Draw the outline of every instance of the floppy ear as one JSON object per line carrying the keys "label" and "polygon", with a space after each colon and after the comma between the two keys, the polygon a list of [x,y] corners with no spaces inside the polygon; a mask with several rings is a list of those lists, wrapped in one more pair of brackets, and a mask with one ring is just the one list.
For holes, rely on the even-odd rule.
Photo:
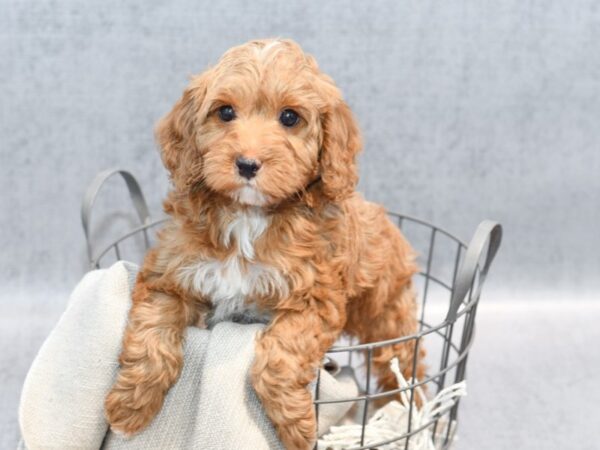
{"label": "floppy ear", "polygon": [[158,122],[154,133],[161,150],[161,155],[163,163],[168,170],[175,185],[181,187],[186,184],[185,174],[179,168],[185,164],[189,169],[193,166],[195,174],[200,172],[202,163],[200,153],[197,149],[196,136],[196,119],[206,92],[205,84],[199,79],[195,79],[185,91],[169,113]]}
{"label": "floppy ear", "polygon": [[358,173],[355,159],[362,146],[362,142],[359,129],[351,110],[343,100],[339,99],[325,112],[322,123],[323,129],[323,143],[320,158],[320,168],[322,183],[322,190],[325,196],[334,201],[338,201],[347,197],[353,192],[358,180]]}

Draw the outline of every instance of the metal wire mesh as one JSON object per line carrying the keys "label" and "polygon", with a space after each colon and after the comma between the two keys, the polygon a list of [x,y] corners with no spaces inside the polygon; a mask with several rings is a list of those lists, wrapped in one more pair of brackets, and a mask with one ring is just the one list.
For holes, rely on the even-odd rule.
{"label": "metal wire mesh", "polygon": [[[458,402],[431,420],[416,428],[412,428],[413,400],[417,386],[427,386],[429,393],[434,394],[454,383],[458,383],[464,379],[468,353],[472,343],[475,313],[479,297],[470,293],[480,293],[480,289],[469,289],[469,294],[461,300],[455,317],[446,317],[451,304],[462,255],[467,251],[467,244],[448,232],[427,222],[400,214],[390,213],[412,244],[419,245],[420,265],[423,269],[418,275],[416,282],[420,293],[420,325],[418,333],[382,342],[336,346],[329,353],[354,368],[359,381],[364,381],[361,396],[346,401],[362,402],[361,426],[363,430],[360,445],[351,449],[374,448],[402,440],[405,449],[409,448],[411,437],[427,428],[431,428],[437,449],[449,448],[456,426]],[[374,349],[414,340],[414,361],[421,346],[425,346],[429,354],[427,359],[428,373],[424,379],[409,383],[408,387],[381,392],[374,391],[371,378],[373,353]],[[397,436],[366,445],[364,431],[367,422],[369,405],[376,399],[396,397],[402,391],[409,391],[408,429],[399,429]],[[330,402],[318,399],[314,402],[317,406]],[[436,251],[436,244],[445,249],[446,253]],[[483,281],[482,277],[476,277],[475,284]],[[481,266],[477,264],[474,271],[481,272]],[[416,364],[411,375],[414,380],[416,371]]]}
{"label": "metal wire mesh", "polygon": [[[317,416],[322,405],[336,403],[348,403],[354,406],[355,416],[362,427],[360,444],[347,450],[374,449],[394,442],[403,444],[399,448],[409,449],[412,437],[426,429],[432,432],[435,449],[450,449],[457,426],[459,401],[444,409],[430,420],[416,427],[412,425],[413,403],[417,388],[426,386],[430,396],[465,379],[469,351],[473,343],[476,313],[483,285],[491,263],[500,245],[502,230],[500,225],[491,221],[483,221],[468,244],[442,228],[420,219],[396,213],[389,214],[419,254],[419,264],[422,269],[415,279],[420,302],[419,329],[416,334],[378,342],[360,343],[344,338],[328,351],[328,356],[339,364],[351,367],[360,391],[357,397],[332,400],[321,398],[319,378],[316,382],[314,402]],[[151,219],[139,184],[131,174],[122,170],[115,169],[99,173],[86,192],[82,207],[82,220],[87,246],[90,268],[97,268],[123,258],[122,246],[138,237],[138,259],[153,242],[153,230],[168,219]],[[103,184],[116,173],[124,178],[141,225],[124,233],[95,253],[89,226],[93,204]],[[378,390],[373,374],[373,353],[377,349],[408,341],[414,341],[414,362],[421,346],[425,347],[428,355],[426,361],[428,369],[425,379],[415,380],[416,366],[412,368],[412,378],[407,386],[385,391]],[[410,398],[407,428],[397,430],[397,435],[377,442],[366,442],[365,432],[368,419],[373,412],[373,401],[396,398],[402,392],[407,392]]]}

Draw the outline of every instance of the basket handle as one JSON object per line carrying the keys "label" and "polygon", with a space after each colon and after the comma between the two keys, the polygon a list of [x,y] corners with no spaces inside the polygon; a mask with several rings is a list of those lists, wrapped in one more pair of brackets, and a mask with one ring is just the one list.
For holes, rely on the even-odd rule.
{"label": "basket handle", "polygon": [[480,273],[481,286],[492,262],[493,261],[500,246],[502,238],[502,227],[499,223],[489,220],[484,220],[478,226],[469,244],[465,255],[460,265],[456,279],[454,284],[448,313],[446,317],[446,321],[451,322],[455,321],[459,307],[468,292],[471,288],[475,278],[476,270],[483,252],[487,247],[487,255]]}
{"label": "basket handle", "polygon": [[92,209],[95,201],[100,190],[107,180],[113,176],[119,174],[125,181],[129,194],[141,223],[143,225],[149,222],[150,216],[147,204],[139,184],[135,177],[130,172],[116,168],[111,168],[98,173],[94,179],[87,188],[83,198],[81,209],[81,219],[86,241],[87,251],[89,260],[93,262],[93,252],[89,229]]}

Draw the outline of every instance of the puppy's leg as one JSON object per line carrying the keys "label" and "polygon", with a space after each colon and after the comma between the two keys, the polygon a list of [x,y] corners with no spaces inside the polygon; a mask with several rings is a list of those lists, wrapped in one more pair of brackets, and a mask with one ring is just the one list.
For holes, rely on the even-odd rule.
{"label": "puppy's leg", "polygon": [[252,379],[255,390],[286,448],[292,450],[304,450],[312,448],[316,439],[317,427],[311,393],[307,386],[316,376],[316,371],[326,351],[340,334],[343,326],[344,312],[333,303],[322,303],[318,305],[312,304],[308,310],[285,311],[276,315],[271,324],[257,340],[256,354],[252,372]]}
{"label": "puppy's leg", "polygon": [[[366,298],[355,299],[349,307],[349,316],[346,328],[348,332],[357,336],[362,343],[382,341],[414,334],[418,331],[417,306],[414,292],[410,282],[389,291],[383,282],[367,294]],[[390,369],[390,360],[394,357],[398,358],[401,371],[403,375],[407,380],[413,377],[413,367],[416,363],[414,375],[419,380],[423,379],[425,372],[425,366],[422,361],[425,355],[425,350],[421,341],[417,350],[415,338],[400,343],[379,347],[373,350],[373,369],[378,381],[378,386],[384,390],[396,389],[398,385],[394,374]],[[394,398],[390,396],[375,402],[379,406]],[[419,397],[414,398],[420,404]]]}
{"label": "puppy's leg", "polygon": [[182,365],[182,341],[185,328],[191,319],[190,309],[181,298],[172,292],[168,293],[158,287],[146,282],[140,273],[134,290],[133,302],[124,336],[122,352],[119,361],[121,367],[116,380],[105,401],[105,413],[113,431],[131,435],[141,430],[148,425],[160,409],[167,391],[178,378]]}

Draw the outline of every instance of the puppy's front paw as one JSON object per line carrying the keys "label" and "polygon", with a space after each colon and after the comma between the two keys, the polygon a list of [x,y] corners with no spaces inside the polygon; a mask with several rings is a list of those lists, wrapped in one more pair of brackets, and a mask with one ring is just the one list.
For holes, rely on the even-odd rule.
{"label": "puppy's front paw", "polygon": [[136,389],[124,390],[113,388],[105,400],[105,414],[108,421],[113,432],[125,437],[129,437],[139,432],[148,426],[162,405],[162,395],[160,399],[154,398],[146,392],[142,397],[136,399]]}
{"label": "puppy's front paw", "polygon": [[301,422],[292,424],[278,428],[278,433],[282,442],[287,450],[309,450],[313,449],[316,441],[315,423],[311,420],[306,420]]}

